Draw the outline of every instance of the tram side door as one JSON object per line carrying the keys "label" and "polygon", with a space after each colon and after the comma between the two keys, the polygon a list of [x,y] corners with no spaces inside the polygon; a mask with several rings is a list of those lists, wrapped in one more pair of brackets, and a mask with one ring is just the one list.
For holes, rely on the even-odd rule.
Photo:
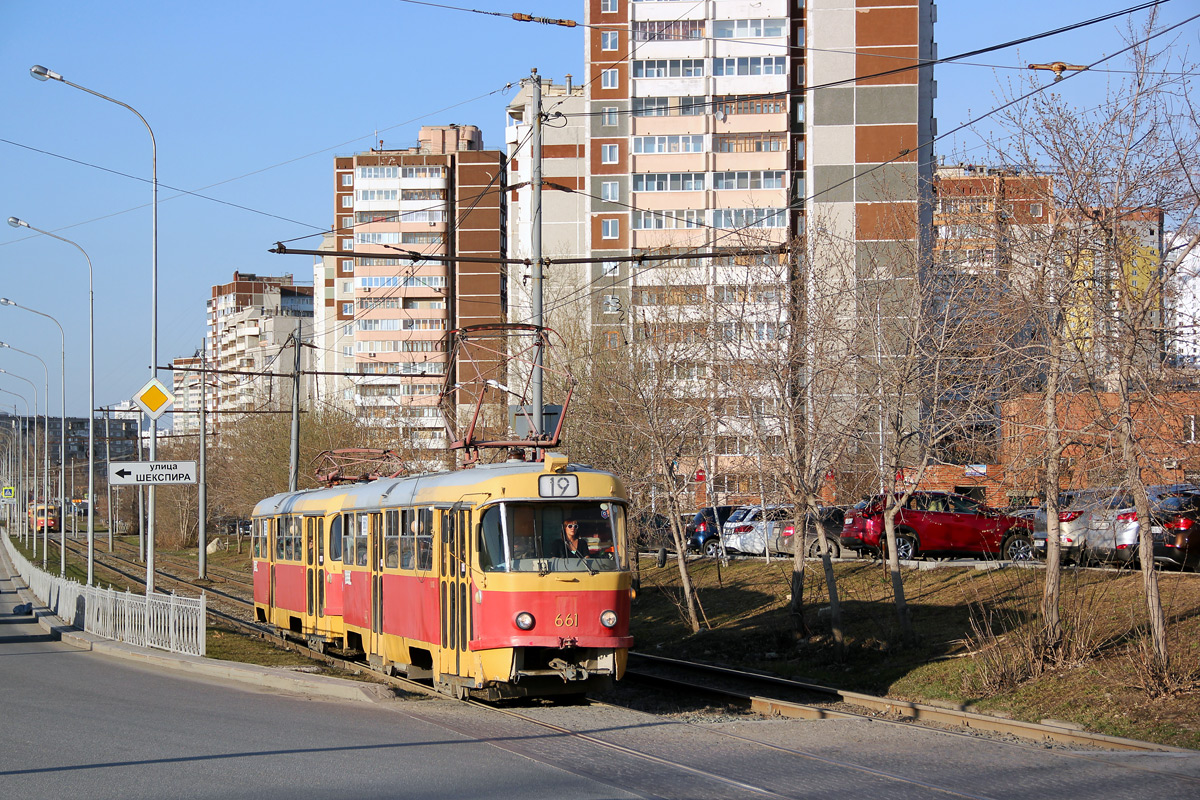
{"label": "tram side door", "polygon": [[468,647],[471,633],[469,548],[468,543],[469,511],[458,507],[440,511],[441,532],[439,601],[441,629],[441,672],[463,676],[471,674]]}
{"label": "tram side door", "polygon": [[305,584],[306,603],[305,608],[305,631],[318,632],[318,620],[323,614],[323,587],[324,581],[322,533],[324,520],[320,517],[304,517],[304,542]]}
{"label": "tram side door", "polygon": [[382,634],[383,612],[383,534],[382,513],[371,513],[369,527],[371,578],[371,599],[370,610],[371,641],[368,653],[383,654]]}

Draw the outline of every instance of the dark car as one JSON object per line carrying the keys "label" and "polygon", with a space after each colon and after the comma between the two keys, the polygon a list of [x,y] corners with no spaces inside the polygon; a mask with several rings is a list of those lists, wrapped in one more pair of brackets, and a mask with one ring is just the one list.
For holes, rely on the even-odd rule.
{"label": "dark car", "polygon": [[633,538],[636,549],[640,551],[652,551],[664,548],[675,550],[670,518],[666,515],[649,512],[644,512],[631,517]]}
{"label": "dark car", "polygon": [[701,553],[707,556],[716,556],[720,551],[720,532],[724,524],[738,506],[722,505],[715,507],[716,514],[714,518],[714,507],[707,507],[698,511],[687,525],[685,531],[685,538],[688,551]]}
{"label": "dark car", "polygon": [[1196,570],[1200,566],[1200,494],[1195,492],[1164,498],[1151,510],[1151,534],[1155,562]]}
{"label": "dark car", "polygon": [[[844,527],[846,508],[837,506],[819,507],[815,526],[809,516],[804,542],[804,555],[810,558],[819,558],[821,554],[820,543],[818,539],[818,532],[824,538],[828,546],[831,558],[841,557],[840,535]],[[781,553],[792,553],[794,538],[794,524],[788,521],[781,529],[772,546],[775,551]]]}
{"label": "dark car", "polygon": [[[965,496],[946,492],[922,491],[912,493],[895,517],[897,555],[904,561],[926,554],[998,556],[1011,561],[1030,560],[1033,554],[1032,537],[1033,523],[1029,520],[1005,514]],[[876,496],[856,506],[846,514],[840,539],[844,548],[885,554],[886,546],[883,515],[885,497]]]}

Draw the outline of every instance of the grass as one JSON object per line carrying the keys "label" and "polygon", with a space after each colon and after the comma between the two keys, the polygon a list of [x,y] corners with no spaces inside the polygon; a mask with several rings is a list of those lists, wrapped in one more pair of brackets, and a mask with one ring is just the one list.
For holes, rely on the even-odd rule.
{"label": "grass", "polygon": [[[691,561],[692,576],[708,626],[693,635],[681,611],[678,570],[673,562],[661,569],[645,558],[641,562],[642,589],[634,606],[633,634],[639,651],[759,669],[847,689],[917,701],[942,700],[1035,722],[1048,718],[1070,721],[1095,732],[1200,749],[1200,576],[1159,573],[1162,596],[1169,623],[1169,648],[1176,680],[1173,691],[1153,694],[1142,688],[1145,677],[1141,647],[1146,616],[1140,572],[1066,571],[1063,576],[1062,613],[1089,655],[992,688],[984,679],[991,645],[1019,655],[1039,631],[1043,570],[1012,568],[988,571],[954,567],[905,571],[905,593],[918,642],[901,647],[889,575],[880,564],[862,561],[835,564],[846,644],[845,660],[837,660],[823,607],[829,604],[819,563],[809,561],[805,573],[805,617],[811,636],[796,636],[789,613],[791,561],[738,560],[722,566],[711,560]],[[993,638],[986,642],[972,636],[972,609],[991,614]]]}

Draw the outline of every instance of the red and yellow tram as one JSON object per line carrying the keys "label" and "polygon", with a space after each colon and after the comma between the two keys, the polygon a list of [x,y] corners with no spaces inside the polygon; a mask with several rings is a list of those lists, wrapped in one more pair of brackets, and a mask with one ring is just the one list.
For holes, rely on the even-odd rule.
{"label": "red and yellow tram", "polygon": [[253,541],[255,606],[258,619],[315,645],[360,651],[372,664],[389,672],[432,681],[439,689],[456,696],[493,700],[523,696],[582,693],[606,688],[625,671],[632,587],[626,524],[626,495],[621,481],[610,473],[570,464],[563,456],[547,455],[543,463],[505,462],[453,472],[409,476],[276,495],[259,502],[254,511]]}

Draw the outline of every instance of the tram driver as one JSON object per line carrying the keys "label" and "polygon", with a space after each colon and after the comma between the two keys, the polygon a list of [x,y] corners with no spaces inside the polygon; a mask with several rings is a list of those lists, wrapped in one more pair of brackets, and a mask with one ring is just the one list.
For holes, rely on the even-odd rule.
{"label": "tram driver", "polygon": [[592,554],[587,543],[580,535],[579,524],[577,520],[569,519],[563,522],[563,540],[554,543],[554,556],[569,558],[591,558]]}

